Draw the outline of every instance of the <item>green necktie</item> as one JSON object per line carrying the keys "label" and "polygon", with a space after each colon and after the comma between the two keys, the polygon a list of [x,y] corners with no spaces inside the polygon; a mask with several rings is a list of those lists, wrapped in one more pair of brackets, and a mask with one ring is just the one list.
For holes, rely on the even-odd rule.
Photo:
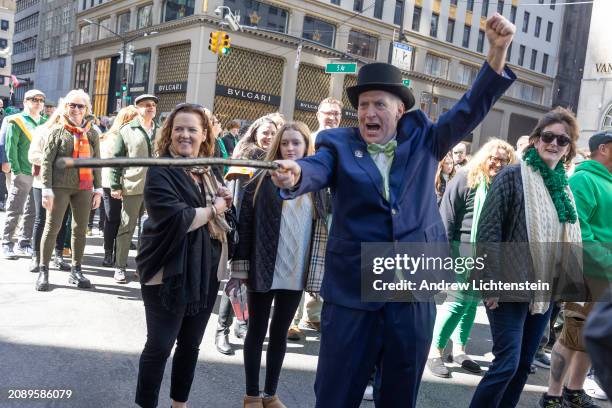
{"label": "green necktie", "polygon": [[388,202],[389,198],[389,174],[391,163],[393,160],[395,152],[397,146],[397,142],[395,139],[390,141],[383,145],[379,144],[368,144],[367,149],[369,154],[373,156],[379,153],[383,153],[387,158],[386,164],[382,165],[380,162],[375,160],[377,167],[381,174],[383,181],[383,189],[385,198]]}
{"label": "green necktie", "polygon": [[379,144],[368,144],[367,150],[370,155],[374,155],[379,153],[383,153],[389,158],[393,158],[397,145],[397,140],[392,140],[383,145]]}

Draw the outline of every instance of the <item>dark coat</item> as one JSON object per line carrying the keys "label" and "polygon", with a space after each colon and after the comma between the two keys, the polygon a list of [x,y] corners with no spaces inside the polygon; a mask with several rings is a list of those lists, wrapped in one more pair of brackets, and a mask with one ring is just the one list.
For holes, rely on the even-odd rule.
{"label": "dark coat", "polygon": [[454,178],[450,180],[446,188],[440,204],[440,212],[447,234],[449,242],[470,243],[471,232],[473,221],[475,189],[470,189],[467,184],[467,171],[460,171]]}
{"label": "dark coat", "polygon": [[238,138],[235,138],[232,134],[228,132],[222,138],[222,140],[229,155],[232,156],[234,149],[238,141]]}
{"label": "dark coat", "polygon": [[205,199],[194,182],[183,168],[151,167],[147,173],[144,192],[144,201],[148,216],[144,224],[139,252],[136,261],[141,283],[147,283],[163,266],[162,301],[169,310],[173,310],[179,305],[187,305],[194,313],[216,300],[218,284],[216,273],[220,257],[220,242],[211,239],[206,226],[188,232],[196,213],[195,208],[206,206]]}
{"label": "dark coat", "polygon": [[[273,184],[269,175],[265,175],[254,202],[254,195],[258,179],[252,181],[245,186],[243,200],[242,198],[238,227],[239,243],[232,262],[241,261],[248,261],[248,286],[251,291],[264,292],[270,290],[272,285],[277,253],[282,214],[282,204],[283,200],[279,197],[277,188]],[[322,193],[315,193],[313,201],[316,219],[325,220],[325,211],[322,198]],[[312,235],[315,230],[313,221]]]}
{"label": "dark coat", "polygon": [[404,114],[397,125],[397,147],[389,177],[389,200],[385,199],[382,176],[367,150],[367,145],[357,128],[340,128],[321,131],[316,138],[316,154],[297,161],[302,170],[300,184],[293,190],[281,190],[281,197],[291,199],[302,194],[331,187],[333,219],[327,247],[325,273],[321,293],[326,302],[350,308],[374,311],[384,307],[384,302],[363,302],[361,284],[362,242],[446,242],[446,233],[438,209],[433,179],[439,162],[450,149],[481,123],[492,106],[510,86],[516,77],[507,66],[502,77],[485,62],[471,88],[453,108],[444,114],[434,123],[419,109]]}

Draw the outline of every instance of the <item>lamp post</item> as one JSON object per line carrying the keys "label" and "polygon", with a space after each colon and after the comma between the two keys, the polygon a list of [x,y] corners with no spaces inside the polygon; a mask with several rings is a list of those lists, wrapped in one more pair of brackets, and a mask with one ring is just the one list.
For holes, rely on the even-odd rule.
{"label": "lamp post", "polygon": [[157,34],[156,30],[148,33],[140,34],[128,38],[128,37],[120,34],[107,27],[100,24],[89,19],[86,18],[81,20],[89,24],[95,25],[104,29],[111,33],[122,41],[122,66],[123,64],[122,73],[122,82],[124,89],[122,89],[122,107],[127,106],[127,101],[129,86],[129,81],[127,67],[127,47],[129,43],[142,36],[146,36],[154,34]]}

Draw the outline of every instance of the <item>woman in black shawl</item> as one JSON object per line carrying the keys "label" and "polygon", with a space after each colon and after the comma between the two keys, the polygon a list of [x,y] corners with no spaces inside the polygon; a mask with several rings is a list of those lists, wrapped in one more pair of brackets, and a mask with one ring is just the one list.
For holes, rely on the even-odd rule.
{"label": "woman in black shawl", "polygon": [[[232,200],[230,190],[218,185],[209,168],[173,168],[153,167],[148,170],[145,184],[144,199],[148,215],[141,238],[141,247],[136,260],[139,273],[147,323],[147,341],[140,358],[138,379],[135,402],[142,407],[156,407],[166,361],[175,343],[177,344],[173,360],[170,395],[173,408],[185,407],[193,379],[200,344],[216,298],[219,284],[217,273],[222,244],[229,228],[223,215]],[[176,107],[165,123],[156,147],[158,155],[162,157],[212,157],[214,146],[211,124],[202,108],[190,104],[181,104]]]}

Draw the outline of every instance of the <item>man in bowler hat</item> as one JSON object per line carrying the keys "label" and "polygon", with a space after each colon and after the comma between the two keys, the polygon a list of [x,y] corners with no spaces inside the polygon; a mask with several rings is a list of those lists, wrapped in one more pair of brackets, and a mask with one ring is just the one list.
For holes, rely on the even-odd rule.
{"label": "man in bowler hat", "polygon": [[359,72],[357,85],[346,89],[351,104],[358,110],[359,127],[324,130],[318,134],[316,155],[296,161],[278,160],[281,169],[272,173],[273,180],[280,189],[281,197],[288,199],[328,187],[332,190],[333,219],[326,254],[326,267],[321,293],[324,303],[321,319],[321,342],[315,387],[317,408],[358,408],[373,367],[377,367],[374,394],[376,407],[414,407],[432,336],[436,310],[433,300],[414,302],[366,302],[361,300],[361,242],[446,242],[446,234],[437,207],[433,180],[438,162],[482,121],[492,106],[511,85],[516,76],[505,66],[506,52],[515,32],[515,26],[497,13],[486,21],[486,33],[490,46],[488,56],[471,88],[453,108],[433,124],[421,110],[408,111],[416,102],[410,90],[403,86],[401,72],[390,64],[374,63],[365,65]]}

